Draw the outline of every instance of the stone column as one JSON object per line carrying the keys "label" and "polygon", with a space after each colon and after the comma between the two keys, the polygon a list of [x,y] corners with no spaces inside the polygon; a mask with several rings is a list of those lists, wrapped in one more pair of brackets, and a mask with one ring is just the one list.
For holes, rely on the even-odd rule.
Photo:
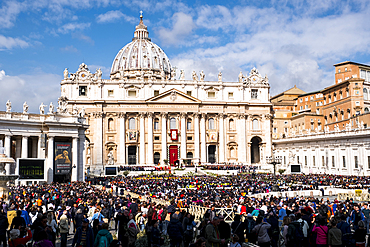
{"label": "stone column", "polygon": [[151,112],[149,113],[148,114],[148,147],[147,160],[147,164],[151,164],[150,165],[154,164],[154,160],[153,143],[153,113]]}
{"label": "stone column", "polygon": [[205,121],[206,119],[206,115],[207,114],[203,113],[201,115],[200,124],[201,132],[200,136],[201,134],[200,140],[201,138],[201,161],[202,163],[206,163],[207,161],[206,141],[206,125]]}
{"label": "stone column", "polygon": [[120,144],[118,148],[118,164],[125,165],[126,165],[126,140],[125,119],[125,113],[120,113],[119,116],[119,134]]}
{"label": "stone column", "polygon": [[238,121],[238,137],[239,135],[238,142],[238,162],[242,162],[245,163],[246,161],[246,142],[245,123],[245,117],[244,113],[240,113],[238,117],[239,118]]}
{"label": "stone column", "polygon": [[167,159],[167,113],[161,113],[162,123],[162,133],[161,137],[162,145],[162,153],[161,155],[162,163],[164,159]]}
{"label": "stone column", "polygon": [[219,116],[219,162],[225,162],[225,142],[224,125],[224,119],[225,115],[222,113],[221,113],[217,116]]}
{"label": "stone column", "polygon": [[80,130],[82,131],[79,131],[79,136],[78,141],[79,139],[78,146],[78,155],[77,174],[77,180],[80,181],[85,181],[85,172],[86,156],[85,141],[86,141],[84,133],[84,130]]}
{"label": "stone column", "polygon": [[47,177],[47,183],[49,184],[53,182],[54,158],[54,138],[53,136],[49,136],[48,139],[48,151],[47,160],[46,171],[45,173]]}
{"label": "stone column", "polygon": [[[200,137],[199,120],[199,115],[198,113],[194,113],[194,130],[195,128],[194,137],[195,151],[194,158],[200,158]],[[197,162],[199,161],[201,160],[197,160]]]}
{"label": "stone column", "polygon": [[[11,157],[11,135],[5,135],[5,140],[3,141],[5,141],[4,145],[5,149],[5,153],[7,157]],[[6,171],[6,175],[10,175],[10,168],[11,168],[9,163],[6,163],[5,167]]]}
{"label": "stone column", "polygon": [[71,163],[72,169],[71,181],[73,182],[78,180],[78,169],[77,171],[78,165],[78,139],[77,137],[73,137],[72,140],[72,165]]}
{"label": "stone column", "polygon": [[139,114],[140,122],[140,157],[139,164],[142,165],[146,163],[145,156],[145,121],[145,113],[141,113]]}
{"label": "stone column", "polygon": [[[96,173],[97,175],[104,174],[103,158],[102,157],[103,153],[102,146],[103,135],[102,131],[103,125],[102,121],[103,115],[101,112],[95,112],[93,113],[95,124],[95,129],[97,132],[95,136],[94,134],[94,154],[93,156],[94,160],[92,160],[91,164],[95,167],[93,173]],[[100,171],[98,170],[103,169]]]}
{"label": "stone column", "polygon": [[37,158],[38,156],[38,139],[40,138],[36,137],[33,137],[32,140],[32,158]]}
{"label": "stone column", "polygon": [[187,114],[185,113],[180,113],[181,121],[181,149],[180,154],[182,159],[186,159],[187,151],[187,146],[186,129],[186,118]]}
{"label": "stone column", "polygon": [[22,147],[21,158],[28,158],[28,136],[22,136]]}

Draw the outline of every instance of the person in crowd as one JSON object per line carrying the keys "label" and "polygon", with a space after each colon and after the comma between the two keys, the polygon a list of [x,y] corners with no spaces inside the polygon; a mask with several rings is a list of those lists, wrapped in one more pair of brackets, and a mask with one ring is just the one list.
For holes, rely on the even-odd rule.
{"label": "person in crowd", "polygon": [[356,230],[355,229],[354,237],[356,245],[356,247],[365,247],[366,239],[366,230],[364,221],[360,220],[357,226],[358,226]]}
{"label": "person in crowd", "polygon": [[222,246],[220,247],[226,247],[231,238],[231,229],[230,224],[226,223],[224,219],[224,215],[219,215],[220,223],[218,227],[220,232],[220,237],[221,239],[225,239],[225,243],[220,245]]}
{"label": "person in crowd", "polygon": [[93,222],[92,231],[93,229],[94,236],[97,236],[98,232],[102,229],[100,224],[99,219],[94,219]]}
{"label": "person in crowd", "polygon": [[[231,231],[233,235],[237,235],[239,239],[238,241],[241,243],[245,241],[245,237],[244,236],[246,228],[246,224],[245,223],[241,221],[241,219],[240,215],[235,215],[234,218],[234,220],[231,225]],[[230,238],[230,236],[226,237],[229,238]]]}
{"label": "person in crowd", "polygon": [[183,240],[184,231],[181,223],[178,218],[178,214],[173,214],[169,224],[168,223],[167,232],[168,233],[170,240],[170,246],[173,247],[180,247],[181,244]]}
{"label": "person in crowd", "polygon": [[[327,243],[328,228],[327,225],[326,218],[321,217],[317,219],[319,220],[318,221],[314,226],[312,230],[312,232],[316,233],[317,234],[316,241],[316,246],[319,247],[326,247]],[[315,220],[316,222],[316,217]]]}
{"label": "person in crowd", "polygon": [[77,228],[81,227],[82,225],[82,224],[84,217],[84,213],[83,215],[82,210],[80,207],[76,212],[74,219],[75,230],[76,232]]}
{"label": "person in crowd", "polygon": [[111,244],[113,240],[112,234],[110,233],[108,229],[109,225],[108,223],[103,223],[102,225],[102,229],[98,232],[95,238],[94,247],[109,247]]}
{"label": "person in crowd", "polygon": [[60,229],[61,241],[61,247],[66,247],[67,245],[67,238],[69,231],[69,224],[67,214],[68,213],[67,210],[64,210],[62,216],[60,218],[59,225]]}
{"label": "person in crowd", "polygon": [[356,230],[358,227],[358,222],[360,221],[364,221],[364,214],[362,213],[358,204],[355,204],[352,213],[351,211],[350,219],[350,223],[354,224],[353,225],[354,230]]}
{"label": "person in crowd", "polygon": [[7,247],[7,231],[9,224],[8,220],[7,219],[6,215],[3,209],[1,209],[0,212],[0,246],[2,243],[3,247]]}
{"label": "person in crowd", "polygon": [[271,240],[268,233],[268,229],[272,226],[269,223],[265,222],[263,222],[263,218],[262,217],[258,217],[256,221],[256,226],[253,228],[252,233],[255,233],[257,237],[258,245],[262,247],[269,247],[270,245],[270,240]]}
{"label": "person in crowd", "polygon": [[54,247],[52,243],[48,238],[48,235],[46,231],[44,230],[41,231],[37,233],[39,234],[34,236],[34,241],[33,246],[36,247]]}
{"label": "person in crowd", "polygon": [[77,228],[76,232],[73,239],[72,246],[73,247],[93,247],[94,245],[94,234],[92,229],[90,228],[88,219],[84,219],[81,227]]}
{"label": "person in crowd", "polygon": [[129,215],[129,221],[127,224],[127,228],[126,237],[128,241],[128,247],[132,247],[134,246],[137,239],[137,235],[140,231],[134,219],[134,216],[131,212]]}
{"label": "person in crowd", "polygon": [[156,220],[152,220],[154,221],[151,221],[152,226],[151,231],[150,243],[149,247],[159,247],[162,245],[162,241],[165,239],[161,236],[161,233],[158,227],[158,221]]}
{"label": "person in crowd", "polygon": [[363,220],[365,225],[366,231],[368,234],[369,232],[370,216],[370,209],[368,207],[368,203],[365,203],[363,207],[362,212],[364,216],[364,220]]}
{"label": "person in crowd", "polygon": [[17,210],[16,213],[16,217],[14,217],[11,224],[10,229],[19,229],[21,227],[26,227],[26,223],[25,219],[20,215],[22,215],[22,211],[21,210]]}
{"label": "person in crowd", "polygon": [[46,230],[48,234],[49,238],[49,240],[53,243],[54,247],[56,242],[56,238],[57,230],[58,226],[55,219],[54,218],[55,216],[52,211],[47,213],[47,226]]}
{"label": "person in crowd", "polygon": [[[26,228],[27,234],[25,237],[21,236],[21,232],[19,229],[13,228],[9,233],[9,237],[10,237],[8,241],[9,247],[16,247],[19,245],[27,246],[26,245],[26,243],[32,239],[32,233],[30,229],[28,228]],[[6,246],[5,244],[4,247]],[[21,226],[20,227],[21,229]]]}
{"label": "person in crowd", "polygon": [[221,239],[220,236],[219,228],[220,221],[219,217],[215,216],[211,222],[211,223],[207,225],[205,230],[206,242],[206,246],[209,247],[220,247],[220,245],[225,243],[226,241],[225,239]]}
{"label": "person in crowd", "polygon": [[332,219],[330,223],[331,225],[331,227],[328,232],[328,246],[331,247],[341,247],[342,245],[342,234],[341,230],[337,228],[337,221],[334,219]]}

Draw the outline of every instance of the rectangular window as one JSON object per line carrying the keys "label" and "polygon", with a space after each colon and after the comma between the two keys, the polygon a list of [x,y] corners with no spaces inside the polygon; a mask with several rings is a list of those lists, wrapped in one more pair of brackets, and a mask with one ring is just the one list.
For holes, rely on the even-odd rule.
{"label": "rectangular window", "polygon": [[284,156],[284,164],[286,164],[286,156]]}
{"label": "rectangular window", "polygon": [[258,90],[256,89],[252,89],[251,92],[251,99],[257,99],[258,97]]}
{"label": "rectangular window", "polygon": [[332,158],[332,167],[335,167],[335,159],[333,155]]}
{"label": "rectangular window", "polygon": [[160,95],[159,94],[159,90],[154,90],[154,96]]}
{"label": "rectangular window", "polygon": [[358,168],[358,156],[354,156],[355,166],[355,168]]}
{"label": "rectangular window", "polygon": [[234,97],[233,96],[233,92],[228,92],[228,99],[233,99]]}
{"label": "rectangular window", "polygon": [[79,86],[79,96],[86,96],[87,94],[87,86]]}
{"label": "rectangular window", "polygon": [[322,166],[325,166],[325,158],[326,157],[322,156]]}
{"label": "rectangular window", "polygon": [[299,156],[297,156],[297,164],[300,164]]}
{"label": "rectangular window", "polygon": [[370,169],[370,156],[368,156],[368,169]]}
{"label": "rectangular window", "polygon": [[192,96],[192,91],[187,91],[186,94],[190,96]]}
{"label": "rectangular window", "polygon": [[287,133],[288,132],[288,128],[284,128],[284,132]]}
{"label": "rectangular window", "polygon": [[273,133],[277,133],[277,128],[273,128]]}
{"label": "rectangular window", "polygon": [[154,122],[154,130],[159,130],[159,122],[160,121],[156,120]]}
{"label": "rectangular window", "polygon": [[108,90],[108,97],[113,97],[114,95],[114,91],[112,90]]}
{"label": "rectangular window", "polygon": [[364,70],[360,70],[360,78],[362,79],[366,79],[366,71]]}
{"label": "rectangular window", "polygon": [[208,98],[215,98],[215,92],[208,92]]}
{"label": "rectangular window", "polygon": [[342,79],[338,79],[338,83],[341,83],[342,81]]}
{"label": "rectangular window", "polygon": [[300,102],[302,103],[303,102],[303,98],[300,98]]}
{"label": "rectangular window", "polygon": [[128,92],[128,96],[131,97],[136,97],[136,90],[129,90]]}
{"label": "rectangular window", "polygon": [[313,166],[315,166],[316,165],[315,156],[313,156]]}
{"label": "rectangular window", "polygon": [[187,130],[191,130],[191,121],[187,121]]}
{"label": "rectangular window", "polygon": [[155,136],[154,139],[155,141],[159,141],[160,139],[160,137],[159,136]]}
{"label": "rectangular window", "polygon": [[343,166],[344,169],[346,166],[346,160],[345,156],[342,156]]}
{"label": "rectangular window", "polygon": [[308,164],[307,156],[305,156],[305,166],[309,165]]}
{"label": "rectangular window", "polygon": [[192,140],[192,136],[187,136],[187,140]]}

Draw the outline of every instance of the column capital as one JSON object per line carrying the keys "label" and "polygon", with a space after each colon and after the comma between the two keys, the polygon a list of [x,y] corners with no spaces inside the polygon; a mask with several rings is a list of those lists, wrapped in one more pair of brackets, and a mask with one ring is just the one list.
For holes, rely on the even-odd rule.
{"label": "column capital", "polygon": [[126,112],[119,112],[118,115],[119,118],[125,118],[126,116]]}
{"label": "column capital", "polygon": [[194,112],[190,114],[195,118],[199,118],[199,114],[200,115],[198,112]]}
{"label": "column capital", "polygon": [[153,118],[154,114],[153,112],[148,112],[147,115],[148,118]]}
{"label": "column capital", "polygon": [[139,112],[139,117],[140,119],[145,118],[146,114],[145,112]]}
{"label": "column capital", "polygon": [[200,113],[201,118],[206,119],[207,115],[207,113]]}
{"label": "column capital", "polygon": [[238,116],[239,119],[243,119],[247,118],[247,115],[244,113],[239,113]]}
{"label": "column capital", "polygon": [[168,117],[168,113],[166,112],[161,112],[160,114],[162,118],[167,118]]}
{"label": "column capital", "polygon": [[181,118],[186,118],[187,116],[187,112],[180,112],[179,114]]}
{"label": "column capital", "polygon": [[218,113],[218,117],[221,119],[227,118],[226,117],[227,115],[223,113]]}

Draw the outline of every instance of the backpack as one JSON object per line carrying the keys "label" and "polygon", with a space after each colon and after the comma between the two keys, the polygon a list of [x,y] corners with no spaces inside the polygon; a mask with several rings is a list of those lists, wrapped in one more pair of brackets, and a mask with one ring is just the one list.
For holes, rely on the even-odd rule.
{"label": "backpack", "polygon": [[98,247],[109,247],[108,243],[108,239],[107,239],[106,235],[102,235],[100,238],[98,245]]}

